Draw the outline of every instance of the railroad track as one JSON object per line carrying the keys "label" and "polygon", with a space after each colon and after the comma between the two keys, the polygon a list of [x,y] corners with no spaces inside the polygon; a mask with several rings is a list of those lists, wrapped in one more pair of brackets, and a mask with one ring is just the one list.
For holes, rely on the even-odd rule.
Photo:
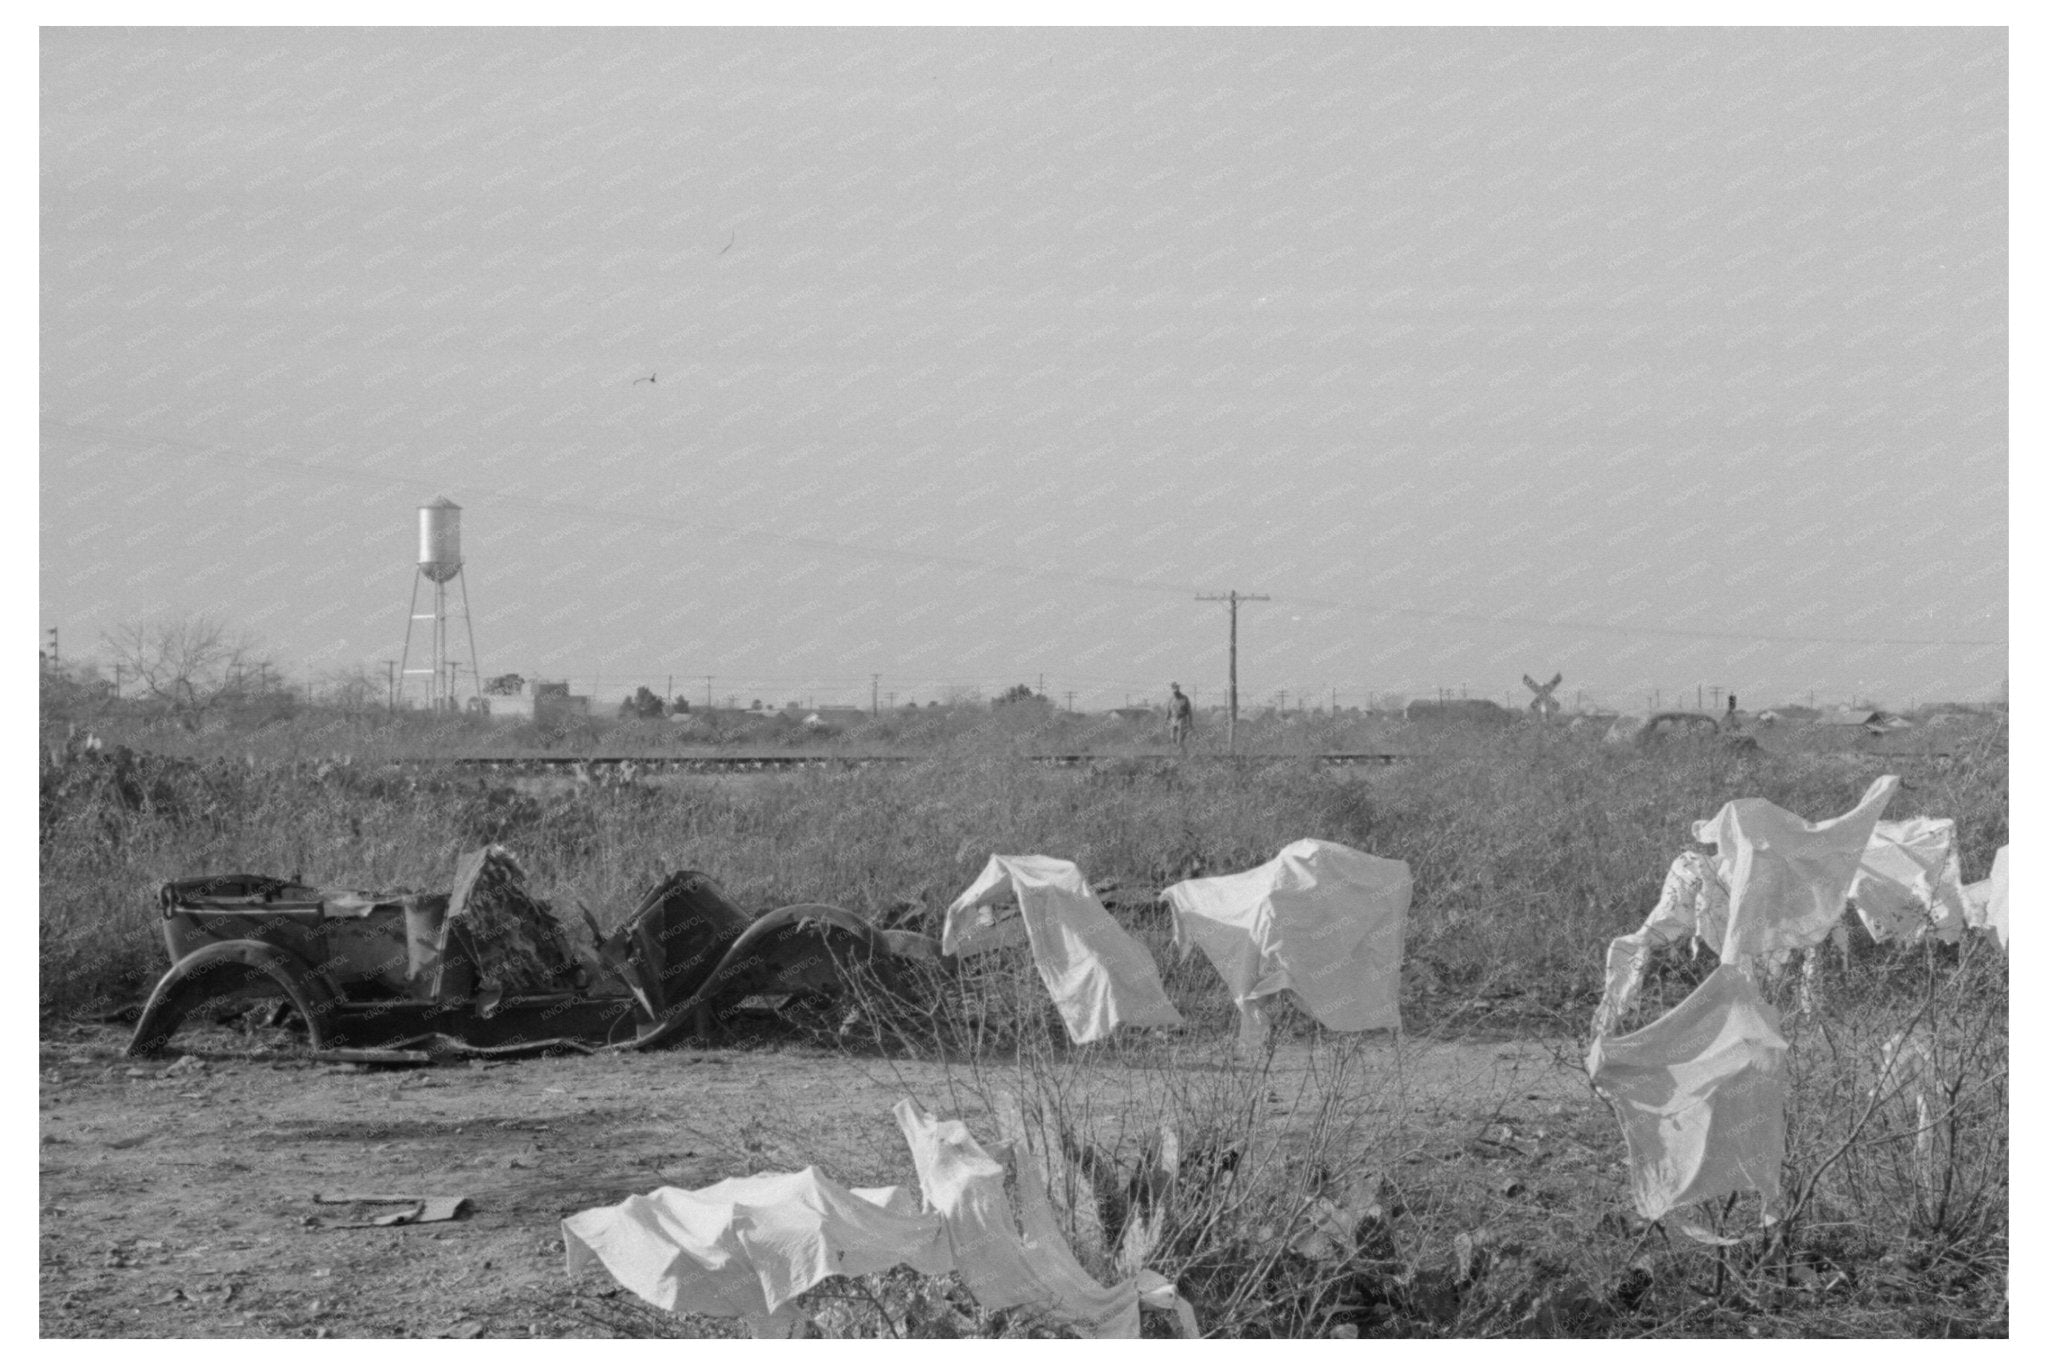
{"label": "railroad track", "polygon": [[[640,772],[686,772],[735,773],[849,769],[924,761],[926,754],[733,753],[709,755],[577,755],[545,754],[465,755],[444,758],[423,758],[412,761],[509,772],[572,772],[580,767],[587,770],[614,770],[630,765]],[[1313,755],[1251,754],[1235,756],[1202,756],[1193,762],[1233,761],[1243,763],[1299,761],[1306,757],[1325,767],[1383,766],[1406,760],[1411,755],[1388,752],[1354,752]],[[1032,762],[1051,767],[1074,768],[1113,765],[1164,768],[1186,760],[1172,753],[1135,753],[1113,754],[1062,753],[1027,756]]]}

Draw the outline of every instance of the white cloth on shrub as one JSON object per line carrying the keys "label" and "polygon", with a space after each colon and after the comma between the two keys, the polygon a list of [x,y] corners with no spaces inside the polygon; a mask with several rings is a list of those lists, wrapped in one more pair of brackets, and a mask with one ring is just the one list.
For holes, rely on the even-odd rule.
{"label": "white cloth on shrub", "polygon": [[1729,893],[1728,929],[1718,950],[1722,963],[1783,962],[1793,951],[1820,943],[1840,918],[1850,887],[1882,812],[1901,784],[1897,775],[1884,775],[1873,782],[1854,809],[1828,820],[1813,823],[1760,797],[1727,802],[1715,816],[1694,826],[1695,839],[1716,845],[1715,862]]}
{"label": "white cloth on shrub", "polygon": [[848,1190],[811,1167],[798,1172],[735,1177],[695,1192],[667,1186],[612,1206],[584,1211],[561,1221],[570,1275],[595,1261],[602,1264],[620,1284],[651,1304],[675,1312],[746,1319],[757,1336],[787,1336],[794,1319],[789,1302],[830,1275],[863,1275],[903,1264],[929,1274],[942,1274],[952,1268],[952,1250],[944,1223],[901,1188]]}
{"label": "white cloth on shrub", "polygon": [[1849,893],[1860,920],[1875,942],[1897,939],[1911,944],[1928,935],[1952,944],[1960,939],[1968,917],[1967,896],[1961,879],[1955,820],[1917,817],[1903,821],[1879,821],[1863,854]]}
{"label": "white cloth on shrub", "polygon": [[1253,1042],[1264,1029],[1260,1000],[1290,988],[1313,1018],[1332,1030],[1400,1029],[1399,990],[1407,914],[1414,886],[1407,863],[1378,857],[1332,842],[1304,838],[1288,845],[1272,861],[1242,873],[1183,881],[1162,893],[1173,911],[1175,942],[1183,958],[1198,945],[1223,978],[1240,1011],[1244,1040]]}
{"label": "white cloth on shrub", "polygon": [[[1075,1043],[1093,1042],[1109,1035],[1119,1024],[1177,1027],[1184,1021],[1166,996],[1158,970],[1148,951],[1120,927],[1100,903],[1073,862],[1037,855],[992,856],[980,876],[947,910],[941,945],[943,953],[963,956],[1012,944],[1027,940],[1039,973]],[[1012,899],[1019,910],[1015,915],[1002,913]]]}
{"label": "white cloth on shrub", "polygon": [[1679,854],[1668,869],[1659,899],[1642,926],[1636,932],[1612,940],[1607,951],[1604,995],[1594,1021],[1595,1034],[1606,1034],[1621,1020],[1638,991],[1652,950],[1691,937],[1696,948],[1701,941],[1717,947],[1725,935],[1728,907],[1727,890],[1709,856],[1694,850]]}
{"label": "white cloth on shrub", "polygon": [[981,1307],[990,1310],[1032,1305],[1066,1321],[1091,1338],[1138,1337],[1140,1284],[1136,1278],[1106,1289],[1085,1272],[1060,1234],[1036,1163],[1028,1159],[1014,1160],[1021,1217],[1013,1214],[1004,1186],[1004,1160],[1012,1156],[1009,1144],[996,1144],[1002,1159],[980,1146],[961,1121],[935,1119],[906,1097],[893,1110],[910,1148],[927,1206],[941,1218],[950,1237],[956,1269]]}
{"label": "white cloth on shrub", "polygon": [[2008,947],[2008,854],[2009,846],[2001,846],[1996,853],[1990,876],[1966,887],[1967,921],[1971,927],[1989,930],[1994,934],[2002,949]]}
{"label": "white cloth on shrub", "polygon": [[[1912,943],[1929,932],[1942,941],[1954,943],[1967,923],[1981,922],[1982,914],[1971,910],[1971,889],[1962,886],[1953,819],[1916,818],[1876,822],[1852,875],[1848,896],[1873,939],[1881,943],[1895,937]],[[1657,904],[1638,931],[1612,940],[1607,953],[1603,999],[1595,1018],[1595,1032],[1609,1032],[1621,1019],[1636,995],[1651,951],[1690,937],[1695,951],[1703,944],[1718,951],[1726,944],[1730,910],[1730,890],[1721,878],[1733,861],[1688,850],[1672,862]],[[1846,930],[1835,920],[1829,929],[1846,951]],[[1782,946],[1766,956],[1781,960],[1787,951]],[[1838,851],[1844,834],[1829,834]]]}
{"label": "white cloth on shrub", "polygon": [[1712,855],[1687,850],[1671,863],[1656,905],[1637,932],[1611,940],[1606,959],[1603,998],[1594,1018],[1595,1034],[1608,1032],[1620,1021],[1637,992],[1651,950],[1688,937],[1715,950],[1720,962],[1745,965],[1758,959],[1781,964],[1794,950],[1816,946],[1835,928],[1852,885],[1874,859],[1865,882],[1875,900],[1889,907],[1895,895],[1912,895],[1894,881],[1915,859],[1926,855],[1933,833],[1920,826],[1950,825],[1949,821],[1907,821],[1894,824],[1904,839],[1880,839],[1878,818],[1900,781],[1889,774],[1874,781],[1854,809],[1836,818],[1814,824],[1759,797],[1727,802],[1714,817],[1694,824],[1695,838],[1717,846]]}
{"label": "white cloth on shrub", "polygon": [[869,1275],[901,1264],[931,1276],[957,1271],[985,1310],[1032,1306],[1092,1337],[1138,1337],[1140,1304],[1173,1314],[1183,1336],[1200,1334],[1192,1309],[1163,1276],[1148,1270],[1107,1289],[1088,1276],[1061,1235],[1036,1161],[1015,1160],[1019,1210],[1014,1214],[1004,1186],[1012,1145],[983,1149],[959,1120],[936,1120],[907,1098],[893,1108],[918,1173],[923,1203],[902,1188],[848,1190],[813,1169],[733,1178],[695,1192],[667,1187],[561,1221],[570,1275],[597,1262],[642,1300],[668,1311],[743,1318],[756,1337],[786,1337],[799,1319],[791,1301],[831,1275]]}
{"label": "white cloth on shrub", "polygon": [[1647,1027],[1624,1035],[1596,1037],[1586,1063],[1594,1084],[1616,1103],[1626,1142],[1636,1207],[1643,1218],[1656,1220],[1678,1206],[1746,1189],[1762,1194],[1767,1214],[1779,1197],[1785,1145],[1783,1058],[1788,1046],[1778,1030],[1778,1018],[1741,968],[1723,964],[1684,1001]]}

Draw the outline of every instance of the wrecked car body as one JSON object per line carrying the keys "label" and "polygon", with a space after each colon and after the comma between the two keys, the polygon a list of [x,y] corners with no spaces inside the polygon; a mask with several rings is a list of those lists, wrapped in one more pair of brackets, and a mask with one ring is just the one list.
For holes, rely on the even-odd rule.
{"label": "wrecked car body", "polygon": [[511,852],[493,844],[462,859],[451,893],[372,894],[314,887],[295,879],[239,874],[168,882],[160,888],[161,933],[172,965],[149,996],[128,1048],[136,1056],[159,1051],[189,1016],[281,997],[304,1022],[312,1048],[424,1049],[470,1055],[509,1055],[550,1049],[643,1048],[706,1032],[713,1021],[755,997],[913,996],[938,958],[937,945],[923,935],[879,929],[855,913],[822,903],[787,906],[753,916],[736,905],[714,879],[698,871],[677,871],[648,893],[621,927],[608,935],[584,912],[595,948],[578,949],[565,925],[526,888],[524,872]]}

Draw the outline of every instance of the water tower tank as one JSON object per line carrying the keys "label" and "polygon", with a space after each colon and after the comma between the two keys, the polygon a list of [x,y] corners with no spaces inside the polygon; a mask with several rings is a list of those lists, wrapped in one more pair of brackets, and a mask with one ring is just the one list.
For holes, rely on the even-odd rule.
{"label": "water tower tank", "polygon": [[446,582],[454,577],[461,569],[460,535],[460,507],[444,496],[419,507],[419,570],[431,581]]}

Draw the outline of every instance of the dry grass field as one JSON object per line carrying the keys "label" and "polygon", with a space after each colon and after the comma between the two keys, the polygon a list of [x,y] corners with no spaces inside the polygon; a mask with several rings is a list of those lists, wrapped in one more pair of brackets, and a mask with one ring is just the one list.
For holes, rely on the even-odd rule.
{"label": "dry grass field", "polygon": [[[1189,1151],[1232,1152],[1232,1179],[1184,1186],[1151,1261],[1182,1286],[1212,1336],[2003,1335],[2007,1320],[2007,975],[1996,944],[1860,951],[1831,967],[1816,1009],[1800,1012],[1796,980],[1773,983],[1793,1051],[1786,1219],[1764,1235],[1752,1198],[1686,1215],[1732,1240],[1718,1247],[1634,1218],[1617,1125],[1580,1070],[1606,941],[1637,926],[1694,822],[1736,796],[1762,796],[1815,819],[1846,809],[1884,766],[1870,755],[1677,744],[1644,751],[1557,726],[1391,737],[1415,757],[1383,770],[1333,772],[1303,758],[1043,767],[1023,757],[1057,738],[1001,718],[894,738],[920,758],[892,767],[535,791],[446,766],[388,760],[463,748],[460,726],[432,734],[304,715],[284,726],[188,736],[105,731],[139,755],[45,765],[41,784],[42,1320],[46,1335],[722,1335],[732,1324],[673,1318],[562,1268],[556,1219],[637,1191],[814,1164],[849,1184],[893,1183],[909,1173],[887,1109],[902,1094],[978,1127],[1009,1104],[1128,1168],[1164,1123]],[[225,871],[296,873],[325,884],[446,889],[459,854],[489,840],[513,847],[553,905],[615,923],[667,869],[703,868],[750,908],[816,900],[929,925],[993,852],[1072,858],[1159,962],[1188,1030],[1078,1049],[1063,1043],[1024,960],[995,961],[968,974],[941,1005],[978,1025],[846,1036],[751,1024],[670,1052],[388,1072],[317,1065],[276,1032],[196,1028],[163,1060],[129,1062],[106,1012],[137,1001],[163,967],[150,895],[161,880]],[[1173,880],[1249,868],[1297,837],[1322,837],[1409,862],[1415,876],[1400,1038],[1334,1036],[1292,1017],[1263,1058],[1232,1054],[1234,1012],[1206,961],[1173,959],[1154,893]],[[1951,736],[1945,757],[1899,766],[1908,783],[1887,814],[1955,817],[1973,880],[2008,836],[2003,724]],[[818,1330],[843,1335],[1026,1335],[1047,1330],[1026,1314],[989,1314],[901,1272],[812,1291]],[[327,1229],[319,1189],[393,1185],[472,1198],[470,1217],[434,1228]],[[1931,1104],[1922,1115],[1883,1064],[1884,1042],[1911,1025],[1929,1040]],[[1352,1246],[1303,1244],[1322,1200],[1375,1209]],[[1712,966],[1674,953],[1645,988],[1644,1011],[1675,1004]],[[1090,1200],[1063,1203],[1079,1254],[1108,1274]],[[1299,726],[1264,747],[1304,754],[1348,738]]]}

